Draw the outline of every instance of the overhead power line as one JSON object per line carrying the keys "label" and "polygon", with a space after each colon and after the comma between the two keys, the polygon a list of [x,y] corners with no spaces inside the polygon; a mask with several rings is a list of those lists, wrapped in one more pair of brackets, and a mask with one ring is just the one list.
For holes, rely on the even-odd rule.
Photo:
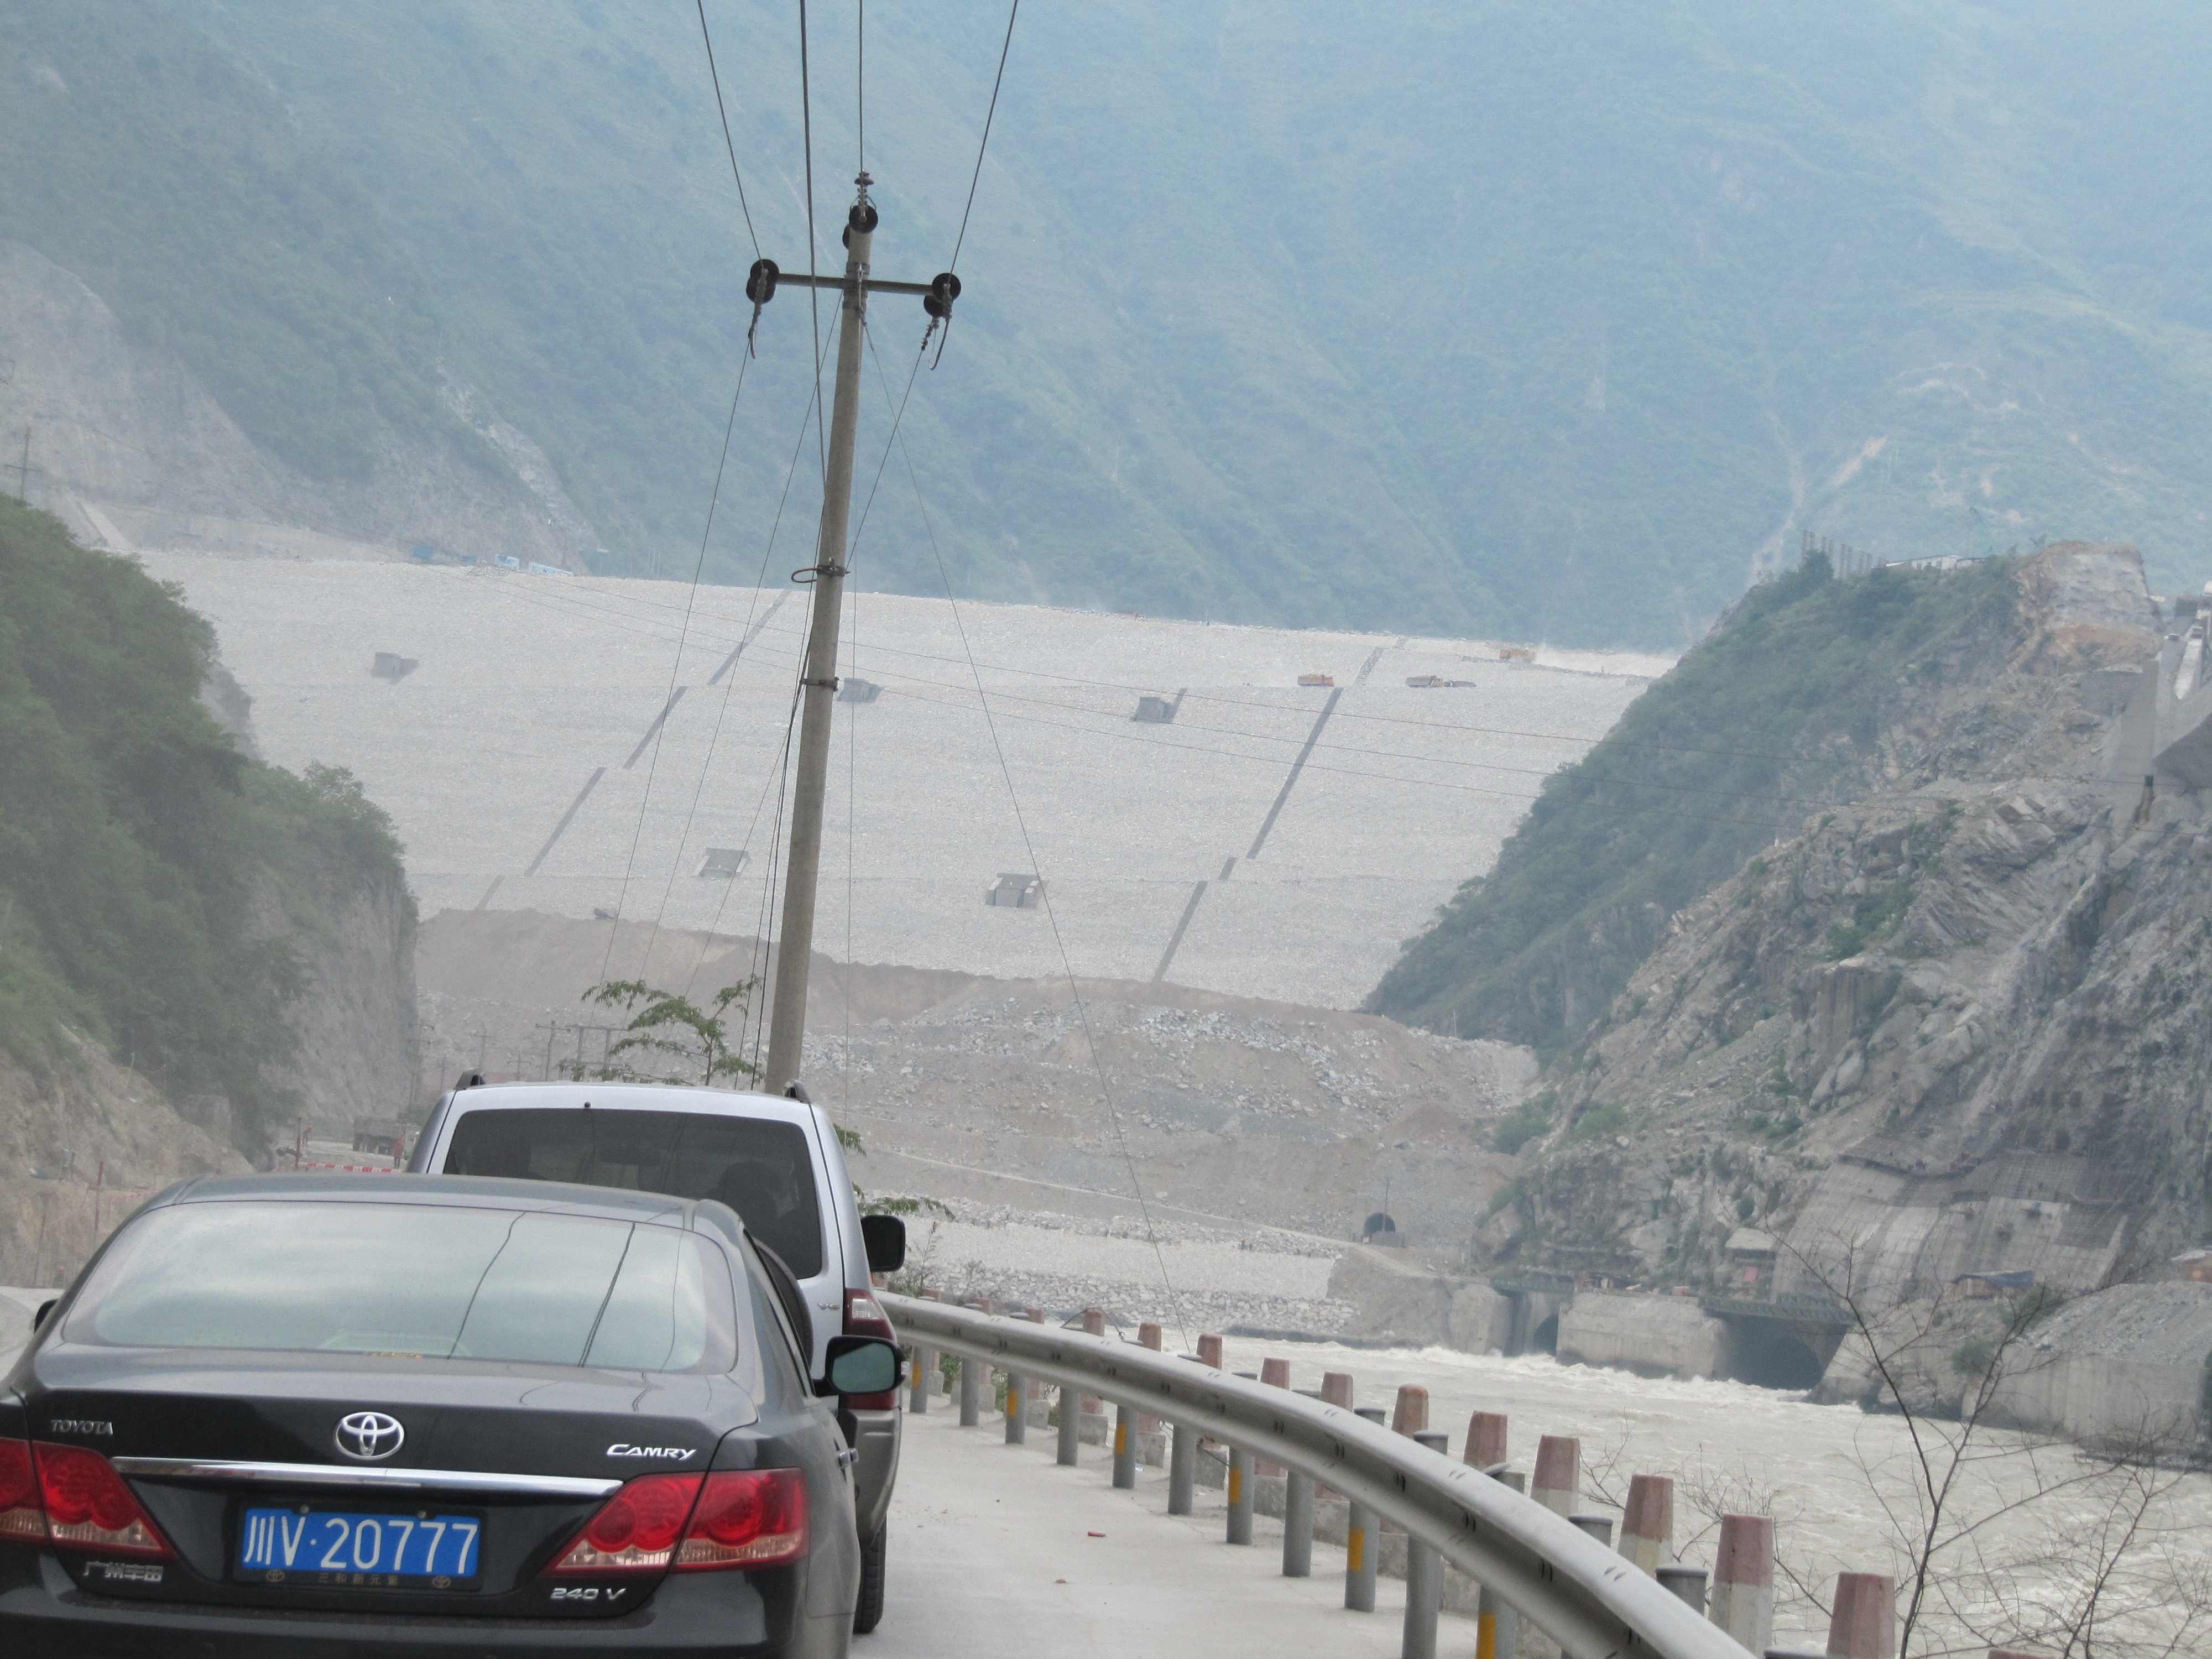
{"label": "overhead power line", "polygon": [[730,165],[740,202],[741,210],[756,258],[761,257],[761,249],[752,222],[734,149],[734,145],[702,0],[696,0],[698,15]]}
{"label": "overhead power line", "polygon": [[988,147],[1020,1],[1012,0],[1004,40],[970,184],[956,245],[947,270],[956,270],[975,198],[981,167]]}

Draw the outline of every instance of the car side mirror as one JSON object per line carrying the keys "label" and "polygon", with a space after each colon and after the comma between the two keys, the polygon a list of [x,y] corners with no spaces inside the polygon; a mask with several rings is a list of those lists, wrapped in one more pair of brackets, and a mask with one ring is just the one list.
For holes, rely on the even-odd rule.
{"label": "car side mirror", "polygon": [[872,1214],[860,1218],[866,1262],[871,1272],[889,1273],[902,1267],[907,1252],[907,1233],[904,1221],[896,1215]]}
{"label": "car side mirror", "polygon": [[874,1395],[894,1391],[900,1384],[905,1362],[897,1344],[878,1336],[842,1335],[832,1338],[828,1346],[824,1379],[816,1386],[817,1394],[824,1395]]}
{"label": "car side mirror", "polygon": [[58,1298],[48,1298],[39,1305],[33,1320],[33,1328],[34,1331],[42,1328],[49,1316],[58,1305]]}

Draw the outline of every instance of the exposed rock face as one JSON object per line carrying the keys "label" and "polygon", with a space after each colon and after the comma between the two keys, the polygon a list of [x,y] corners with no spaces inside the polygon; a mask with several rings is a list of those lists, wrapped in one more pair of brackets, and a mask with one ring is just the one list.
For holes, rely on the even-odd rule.
{"label": "exposed rock face", "polygon": [[1505,1257],[1643,1280],[1718,1281],[1729,1231],[1751,1222],[1784,1234],[1778,1287],[1803,1292],[1842,1281],[1885,1297],[1925,1296],[1966,1272],[2027,1269],[2068,1290],[2093,1289],[2192,1240],[2209,1214],[2205,1079],[2212,1039],[2212,797],[2168,786],[2140,813],[2141,777],[2114,778],[2128,706],[2162,632],[2131,549],[2066,544],[2016,568],[2013,612],[1950,640],[1918,670],[1924,683],[1869,749],[1852,804],[1820,813],[1681,913],[1582,1054],[1553,1068],[1560,1116],[1546,1141],[1530,1146]]}
{"label": "exposed rock face", "polygon": [[21,243],[0,240],[0,351],[14,370],[0,385],[0,428],[16,435],[31,428],[29,500],[63,518],[88,545],[280,552],[286,556],[313,544],[272,530],[284,526],[403,551],[414,542],[564,564],[594,538],[537,447],[490,412],[471,388],[453,382],[446,401],[507,462],[507,477],[471,464],[441,444],[386,434],[365,480],[312,479],[258,448],[176,357],[128,339],[106,303],[73,274]]}
{"label": "exposed rock face", "polygon": [[315,914],[311,926],[293,925],[289,935],[305,970],[302,994],[288,1009],[288,1019],[300,1042],[287,1082],[299,1091],[304,1112],[330,1132],[349,1133],[354,1116],[399,1116],[416,1102],[415,904],[401,881],[364,881],[322,872],[310,897]]}
{"label": "exposed rock face", "polygon": [[43,1085],[3,1055],[0,1055],[0,1283],[33,1286],[60,1285],[82,1265],[101,1237],[146,1197],[176,1180],[195,1174],[243,1172],[249,1166],[236,1151],[173,1110],[150,1080],[107,1060],[97,1043],[80,1042],[76,1063]]}

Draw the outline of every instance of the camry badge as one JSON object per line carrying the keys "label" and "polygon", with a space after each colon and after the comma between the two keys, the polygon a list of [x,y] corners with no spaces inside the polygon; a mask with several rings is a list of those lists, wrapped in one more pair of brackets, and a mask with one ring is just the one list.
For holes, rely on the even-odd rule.
{"label": "camry badge", "polygon": [[404,1429],[396,1419],[379,1412],[362,1411],[348,1414],[339,1421],[333,1438],[341,1455],[357,1461],[379,1461],[397,1453],[404,1440]]}

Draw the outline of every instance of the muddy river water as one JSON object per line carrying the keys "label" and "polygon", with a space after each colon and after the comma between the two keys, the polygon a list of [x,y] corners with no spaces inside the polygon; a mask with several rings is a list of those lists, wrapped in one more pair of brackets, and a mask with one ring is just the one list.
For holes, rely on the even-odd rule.
{"label": "muddy river water", "polygon": [[1318,1388],[1324,1370],[1352,1373],[1359,1405],[1390,1406],[1400,1383],[1428,1389],[1431,1427],[1450,1431],[1458,1454],[1469,1414],[1479,1408],[1509,1415],[1512,1465],[1529,1469],[1542,1434],[1580,1437],[1586,1510],[1617,1512],[1633,1473],[1669,1474],[1677,1480],[1675,1553],[1690,1564],[1711,1566],[1718,1512],[1766,1512],[1778,1522],[1778,1644],[1819,1644],[1826,1632],[1826,1603],[1838,1571],[1888,1571],[1897,1577],[1902,1612],[1935,1489],[1946,1491],[1925,1611],[1906,1656],[1981,1652],[2001,1642],[2051,1655],[2086,1650],[2066,1638],[2094,1597],[2094,1655],[2212,1654],[2212,1477],[2094,1462],[2072,1448],[1984,1428],[1967,1437],[1959,1459],[1960,1425],[1918,1425],[1923,1458],[1908,1421],[1733,1382],[1648,1379],[1550,1359],[1231,1339],[1224,1346],[1230,1369],[1257,1373],[1262,1357],[1288,1358],[1294,1388]]}

